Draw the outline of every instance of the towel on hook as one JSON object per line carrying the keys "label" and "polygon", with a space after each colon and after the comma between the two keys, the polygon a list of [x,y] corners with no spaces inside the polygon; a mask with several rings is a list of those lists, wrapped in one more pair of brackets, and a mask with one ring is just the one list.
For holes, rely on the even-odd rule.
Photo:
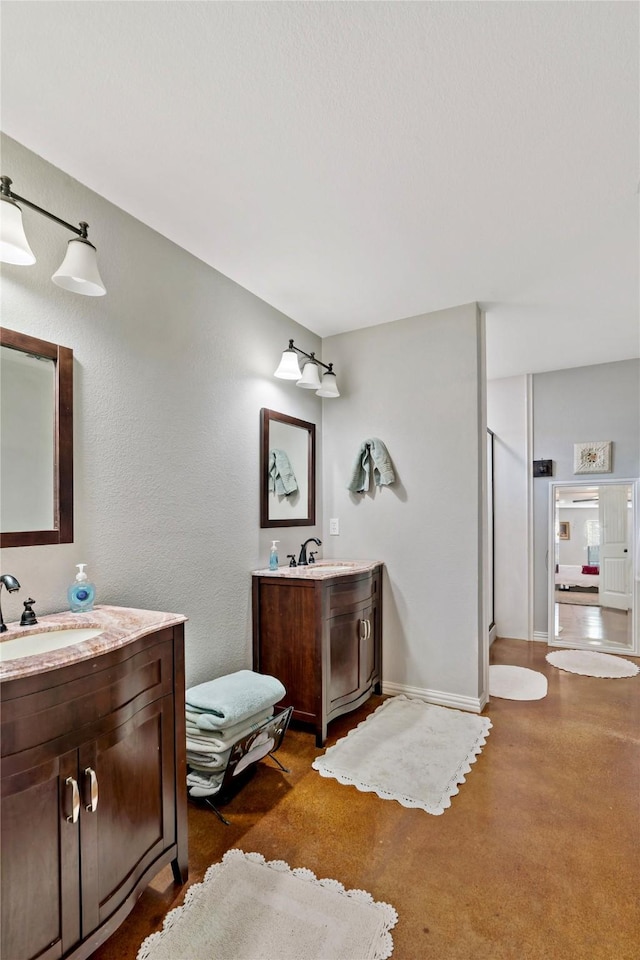
{"label": "towel on hook", "polygon": [[285,451],[277,449],[272,449],[269,454],[269,465],[268,469],[269,481],[269,491],[277,493],[280,496],[288,496],[298,490],[298,483],[288,457]]}
{"label": "towel on hook", "polygon": [[389,485],[395,482],[395,474],[389,453],[384,442],[377,438],[372,438],[362,442],[352,468],[351,476],[346,488],[353,492],[363,493],[369,489],[370,481],[371,464],[373,464],[373,475],[376,486]]}

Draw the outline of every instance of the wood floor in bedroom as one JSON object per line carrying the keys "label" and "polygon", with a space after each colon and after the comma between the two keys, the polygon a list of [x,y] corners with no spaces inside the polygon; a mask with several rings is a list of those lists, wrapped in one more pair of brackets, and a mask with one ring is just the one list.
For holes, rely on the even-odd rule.
{"label": "wood floor in bedroom", "polygon": [[605,641],[608,646],[617,646],[628,651],[631,647],[632,612],[596,606],[561,603],[555,603],[556,627],[562,627],[561,636],[563,641],[580,641],[582,647],[586,641],[594,650]]}
{"label": "wood floor in bedroom", "polygon": [[[200,881],[207,867],[233,846],[311,869],[317,876],[336,878],[348,888],[364,889],[398,909],[399,921],[393,932],[396,960],[636,960],[640,922],[638,894],[640,887],[640,764],[638,738],[640,727],[640,677],[614,680],[583,677],[558,670],[545,662],[546,644],[500,639],[491,646],[491,662],[518,665],[543,672],[549,679],[549,695],[541,701],[522,702],[494,699],[484,711],[494,724],[484,748],[445,814],[435,817],[321,777],[309,765],[319,753],[311,732],[290,729],[278,756],[292,772],[287,775],[265,760],[257,765],[255,776],[224,810],[232,825],[224,826],[213,813],[190,805],[190,883]],[[175,885],[167,868],[154,881],[121,927],[91,960],[135,960],[139,944],[148,934],[161,928],[166,911],[180,904],[186,890]],[[329,745],[373,711],[382,699],[374,696],[365,707],[330,724]]]}

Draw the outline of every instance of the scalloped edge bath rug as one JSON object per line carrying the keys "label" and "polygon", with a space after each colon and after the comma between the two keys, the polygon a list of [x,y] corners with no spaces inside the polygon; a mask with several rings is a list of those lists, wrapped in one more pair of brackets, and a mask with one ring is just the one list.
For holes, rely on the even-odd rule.
{"label": "scalloped edge bath rug", "polygon": [[640,671],[640,667],[634,663],[624,658],[594,651],[580,650],[564,650],[560,651],[554,651],[546,655],[546,660],[552,665],[560,669],[571,673],[598,678],[628,678],[636,676]]}
{"label": "scalloped edge bath rug", "polygon": [[394,950],[390,931],[398,921],[397,911],[387,903],[374,901],[368,891],[348,890],[337,880],[318,878],[307,868],[292,868],[282,860],[266,861],[261,854],[232,849],[225,853],[221,861],[209,867],[202,882],[191,886],[182,905],[166,915],[162,930],[147,937],[139,949],[136,960],[283,960],[389,960]]}
{"label": "scalloped edge bath rug", "polygon": [[421,809],[433,815],[441,815],[451,804],[451,799],[481,752],[492,725],[488,717],[430,704],[422,700],[399,695],[384,701],[374,712],[311,764],[321,775],[355,787],[362,792],[375,792],[381,799],[398,801],[404,807]]}
{"label": "scalloped edge bath rug", "polygon": [[489,666],[489,693],[490,697],[522,701],[530,701],[542,699],[547,696],[548,686],[547,679],[543,673],[518,666],[497,664]]}

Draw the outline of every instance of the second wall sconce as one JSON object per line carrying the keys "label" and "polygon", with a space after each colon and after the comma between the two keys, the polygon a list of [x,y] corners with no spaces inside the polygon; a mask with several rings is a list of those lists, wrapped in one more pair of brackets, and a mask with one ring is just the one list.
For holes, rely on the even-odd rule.
{"label": "second wall sconce", "polygon": [[[304,389],[313,389],[319,397],[335,398],[340,396],[333,364],[326,364],[316,358],[314,353],[307,353],[294,345],[294,339],[290,339],[288,348],[284,351],[279,365],[273,375],[278,378],[296,380],[296,385]],[[303,363],[303,370],[301,373],[298,358],[298,354],[308,359]],[[321,381],[318,367],[323,367],[325,371]]]}
{"label": "second wall sconce", "polygon": [[68,242],[67,251],[62,264],[51,278],[58,286],[75,293],[90,296],[101,296],[106,294],[106,289],[99,273],[96,256],[96,248],[88,239],[88,224],[83,221],[76,227],[11,191],[12,179],[1,175],[0,181],[0,261],[18,265],[30,265],[36,262],[36,258],[31,249],[24,230],[21,209],[17,201],[56,222],[77,235]]}

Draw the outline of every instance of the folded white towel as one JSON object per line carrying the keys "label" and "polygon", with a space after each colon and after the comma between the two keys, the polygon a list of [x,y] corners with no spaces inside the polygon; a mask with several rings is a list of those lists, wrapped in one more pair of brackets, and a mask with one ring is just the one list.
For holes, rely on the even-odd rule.
{"label": "folded white towel", "polygon": [[254,731],[266,720],[272,716],[273,710],[262,720],[236,725],[227,731],[220,731],[221,735],[217,735],[188,726],[186,734],[187,742],[187,749],[202,753],[218,753],[229,749],[237,742]]}
{"label": "folded white towel", "polygon": [[231,751],[226,751],[221,754],[202,755],[191,751],[187,751],[186,758],[188,766],[193,768],[212,772],[226,769]]}
{"label": "folded white towel", "polygon": [[189,710],[193,707],[210,712],[218,718],[218,728],[223,730],[253,716],[260,711],[272,707],[286,695],[286,689],[277,678],[260,674],[247,670],[242,670],[187,689],[186,700]]}
{"label": "folded white towel", "polygon": [[193,713],[192,711],[185,711],[187,729],[199,735],[203,734],[228,740],[243,734],[245,730],[257,729],[261,724],[273,716],[274,711],[272,707],[222,730],[219,725],[219,718],[208,712]]}

